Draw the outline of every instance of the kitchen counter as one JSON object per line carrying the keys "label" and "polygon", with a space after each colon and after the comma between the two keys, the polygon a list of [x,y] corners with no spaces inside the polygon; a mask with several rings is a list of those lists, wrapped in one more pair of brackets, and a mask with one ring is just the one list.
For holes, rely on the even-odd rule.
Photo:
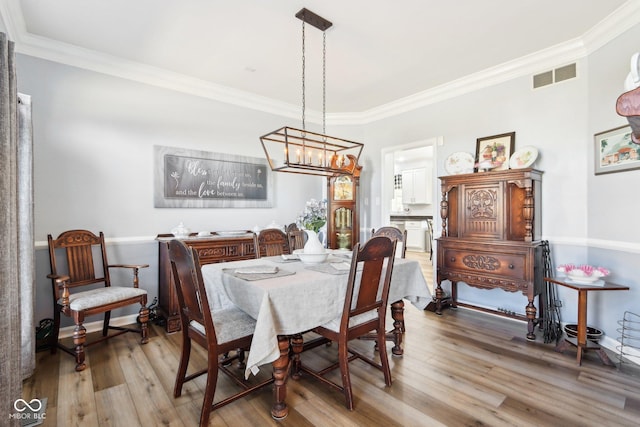
{"label": "kitchen counter", "polygon": [[390,216],[390,221],[420,221],[429,219],[433,219],[434,218],[430,215],[408,215],[400,214],[396,215],[392,214]]}

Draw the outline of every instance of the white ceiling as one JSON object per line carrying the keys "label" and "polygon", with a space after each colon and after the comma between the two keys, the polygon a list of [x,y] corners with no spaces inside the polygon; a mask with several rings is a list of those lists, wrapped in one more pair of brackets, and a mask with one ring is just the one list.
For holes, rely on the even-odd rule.
{"label": "white ceiling", "polygon": [[[333,22],[334,26],[327,30],[327,113],[354,117],[410,108],[410,104],[432,102],[444,93],[471,87],[481,81],[494,81],[502,76],[540,72],[574,61],[639,21],[640,0],[519,0],[401,0],[332,0],[224,0],[0,0],[0,13],[4,29],[15,42],[18,52],[256,108],[299,115],[301,100],[301,22],[293,15],[304,7]],[[322,110],[322,31],[306,25],[306,98],[307,110]]]}

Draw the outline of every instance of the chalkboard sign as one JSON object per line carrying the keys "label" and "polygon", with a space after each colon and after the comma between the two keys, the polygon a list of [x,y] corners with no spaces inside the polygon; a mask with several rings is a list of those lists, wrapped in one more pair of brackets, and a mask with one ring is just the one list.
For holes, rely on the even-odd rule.
{"label": "chalkboard sign", "polygon": [[254,158],[224,154],[155,146],[156,175],[155,207],[271,207],[271,173],[265,159]]}

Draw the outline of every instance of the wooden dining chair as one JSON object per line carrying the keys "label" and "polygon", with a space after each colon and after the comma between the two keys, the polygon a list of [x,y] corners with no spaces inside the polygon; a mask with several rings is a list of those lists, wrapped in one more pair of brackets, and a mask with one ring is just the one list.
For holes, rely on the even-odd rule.
{"label": "wooden dining chair", "polygon": [[[181,397],[183,384],[207,373],[207,378],[200,418],[200,426],[207,426],[211,412],[273,382],[273,378],[253,384],[235,374],[231,369],[232,362],[237,359],[241,362],[244,354],[239,352],[234,356],[228,357],[229,353],[238,349],[249,350],[255,328],[255,320],[236,307],[212,311],[210,308],[198,257],[197,251],[178,240],[170,240],[169,245],[169,256],[179,305],[182,328],[182,350],[174,388],[174,398]],[[214,400],[219,370],[226,374],[241,387],[240,391],[214,404]],[[191,352],[192,340],[207,350],[207,367],[197,372],[187,375],[187,371]]]}
{"label": "wooden dining chair", "polygon": [[289,231],[294,231],[299,230],[299,229],[298,225],[294,222],[295,223],[291,223],[285,226],[285,230],[283,230],[287,233],[291,232]]}
{"label": "wooden dining chair", "polygon": [[[353,250],[351,268],[349,274],[342,316],[327,324],[314,328],[313,332],[337,344],[338,361],[324,369],[318,370],[311,369],[301,361],[295,367],[296,371],[305,372],[324,383],[339,390],[344,394],[346,407],[350,410],[354,408],[353,396],[348,364],[351,360],[360,359],[383,372],[386,386],[390,386],[392,381],[385,343],[385,326],[386,310],[396,248],[395,241],[383,236],[370,238],[362,247],[357,243]],[[347,346],[348,342],[367,334],[375,330],[379,349],[380,363]],[[324,376],[336,368],[340,368],[342,381],[340,385]]]}
{"label": "wooden dining chair", "polygon": [[291,252],[298,249],[303,249],[306,243],[308,238],[307,234],[304,230],[297,229],[291,230],[287,232]]}
{"label": "wooden dining chair", "polygon": [[[147,300],[147,291],[139,288],[138,270],[149,265],[113,264],[108,263],[104,236],[101,231],[98,236],[87,230],[70,230],[62,233],[55,239],[49,233],[48,242],[51,274],[47,275],[52,281],[54,308],[54,326],[51,338],[51,352],[55,354],[57,347],[76,357],[76,371],[85,370],[85,347],[127,332],[141,333],[141,344],[148,343],[148,328],[149,310],[146,306]],[[140,303],[139,318],[140,328],[117,327],[109,325],[111,310]],[[103,321],[102,338],[86,343],[85,317],[103,313]],[[72,317],[75,324],[73,335],[74,347],[67,347],[59,342],[60,314]],[[133,271],[133,285],[123,286],[113,286],[110,277],[111,268],[127,268]],[[110,329],[118,332],[109,334]]]}
{"label": "wooden dining chair", "polygon": [[401,249],[399,254],[400,258],[405,258],[406,254],[406,245],[407,233],[406,229],[401,231],[399,228],[391,226],[385,226],[378,229],[371,229],[372,237],[379,236],[384,236],[396,241],[399,244],[401,244]]}
{"label": "wooden dining chair", "polygon": [[290,249],[289,240],[286,234],[281,229],[275,228],[269,228],[260,231],[257,237],[257,243],[260,257],[270,256],[274,256],[291,253]]}

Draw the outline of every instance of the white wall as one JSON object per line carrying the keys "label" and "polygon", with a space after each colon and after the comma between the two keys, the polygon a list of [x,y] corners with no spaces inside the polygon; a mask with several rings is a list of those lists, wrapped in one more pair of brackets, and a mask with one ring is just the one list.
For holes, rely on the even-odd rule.
{"label": "white wall", "polygon": [[274,207],[270,209],[159,209],[153,207],[153,145],[160,145],[265,158],[258,136],[287,124],[282,118],[179,93],[29,57],[19,56],[18,69],[20,91],[34,96],[35,193],[36,240],[44,240],[47,233],[57,234],[66,229],[75,227],[102,230],[111,237],[152,236],[162,232],[168,232],[181,221],[193,230],[251,228],[255,225],[266,225],[273,220],[281,224],[293,222],[309,197],[322,197],[324,180],[317,177],[286,174],[272,174],[275,180]]}

